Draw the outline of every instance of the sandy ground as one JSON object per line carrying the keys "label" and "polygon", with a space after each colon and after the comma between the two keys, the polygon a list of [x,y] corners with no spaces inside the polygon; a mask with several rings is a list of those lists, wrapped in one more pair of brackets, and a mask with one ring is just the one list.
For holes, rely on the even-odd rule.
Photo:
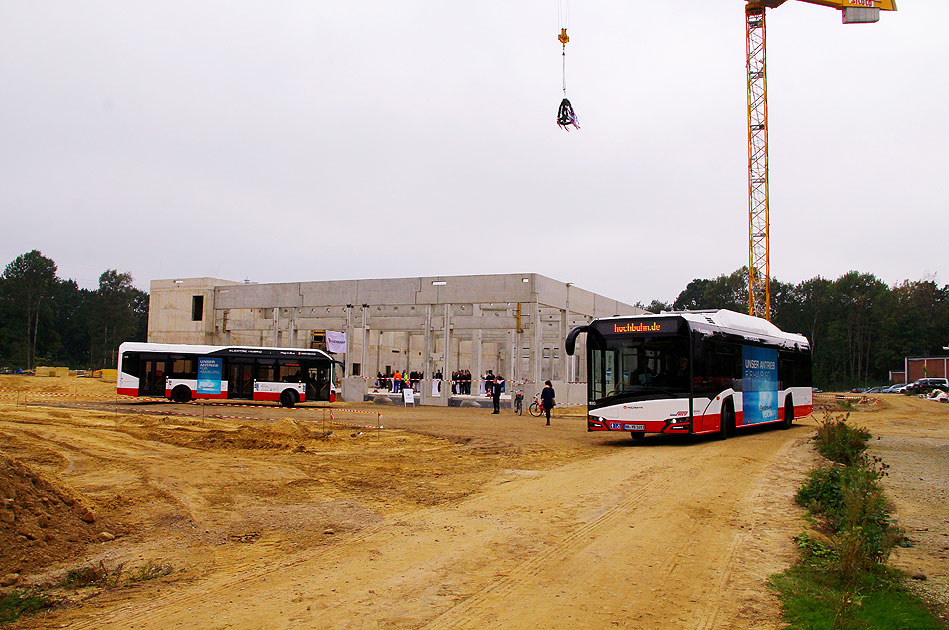
{"label": "sandy ground", "polygon": [[[109,392],[68,379],[0,378],[0,451],[0,455],[24,464],[76,502],[73,512],[89,506],[96,520],[75,524],[98,536],[105,527],[115,540],[59,535],[49,518],[45,532],[3,556],[0,574],[20,573],[20,583],[50,581],[87,561],[134,567],[150,562],[174,567],[170,575],[117,588],[66,593],[76,603],[42,618],[20,620],[15,628],[466,628],[779,628],[777,603],[766,587],[767,576],[787,566],[796,557],[792,538],[804,524],[792,498],[804,473],[816,460],[808,443],[815,422],[809,418],[789,430],[754,431],[724,442],[652,436],[636,443],[624,434],[587,434],[582,410],[559,410],[549,428],[539,419],[479,409],[334,404],[332,423],[323,407],[293,409],[110,402]],[[890,396],[851,417],[882,437],[872,447],[893,466],[886,482],[914,547],[900,551],[895,563],[929,579],[918,583],[936,597],[946,589],[946,498],[948,405]],[[17,406],[9,388],[50,391],[56,379],[67,396],[49,398],[43,406]],[[381,421],[386,429],[350,428],[345,424],[369,426]]]}

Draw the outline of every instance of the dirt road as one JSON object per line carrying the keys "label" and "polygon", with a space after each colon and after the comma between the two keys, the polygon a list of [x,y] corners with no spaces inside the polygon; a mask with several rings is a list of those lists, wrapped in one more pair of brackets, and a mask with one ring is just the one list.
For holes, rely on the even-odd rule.
{"label": "dirt road", "polygon": [[[332,436],[323,436],[320,410],[264,411],[261,421],[150,416],[79,409],[58,409],[0,406],[0,450],[32,465],[94,504],[99,522],[113,524],[118,538],[86,547],[87,557],[111,565],[162,561],[176,570],[165,578],[104,591],[78,606],[59,610],[48,618],[21,621],[18,627],[121,628],[397,628],[499,627],[779,628],[776,603],[765,587],[766,577],[794,559],[793,538],[802,526],[792,495],[812,460],[809,426],[754,432],[725,442],[672,440],[658,436],[636,443],[621,435],[586,434],[582,415],[556,418],[549,429],[536,419],[496,416],[479,409],[383,408],[384,432],[334,427]],[[70,556],[51,568],[52,574],[79,563]],[[375,414],[375,405],[358,407]]]}

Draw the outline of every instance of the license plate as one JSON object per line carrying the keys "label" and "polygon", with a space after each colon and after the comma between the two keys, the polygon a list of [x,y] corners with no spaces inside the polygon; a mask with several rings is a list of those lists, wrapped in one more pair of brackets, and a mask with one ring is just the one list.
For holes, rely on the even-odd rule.
{"label": "license plate", "polygon": [[634,431],[645,431],[645,424],[638,424],[615,422],[610,422],[609,426],[611,430]]}

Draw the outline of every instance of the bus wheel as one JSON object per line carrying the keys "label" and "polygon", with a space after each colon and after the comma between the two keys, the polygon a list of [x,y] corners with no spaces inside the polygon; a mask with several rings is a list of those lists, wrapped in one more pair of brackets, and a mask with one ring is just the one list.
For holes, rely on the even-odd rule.
{"label": "bus wheel", "polygon": [[287,389],[283,391],[280,396],[280,402],[283,407],[293,407],[296,401],[295,391]]}
{"label": "bus wheel", "polygon": [[726,401],[722,406],[720,417],[720,429],[716,436],[717,439],[723,440],[727,439],[733,430],[734,414],[730,401]]}
{"label": "bus wheel", "polygon": [[631,436],[633,440],[643,440],[645,436],[645,431],[634,431],[636,432],[631,432]]}
{"label": "bus wheel", "polygon": [[791,428],[794,418],[794,410],[792,398],[788,396],[785,403],[784,417],[784,421],[781,425],[782,429],[787,429]]}
{"label": "bus wheel", "polygon": [[172,400],[177,403],[187,403],[191,400],[192,396],[190,388],[183,385],[179,385],[173,389],[171,396]]}

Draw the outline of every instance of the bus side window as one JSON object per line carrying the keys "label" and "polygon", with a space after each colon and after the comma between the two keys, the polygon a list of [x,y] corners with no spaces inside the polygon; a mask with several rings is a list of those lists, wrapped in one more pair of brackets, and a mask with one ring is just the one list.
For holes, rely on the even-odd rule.
{"label": "bus side window", "polygon": [[794,361],[783,352],[779,356],[778,371],[778,389],[784,389],[795,386]]}
{"label": "bus side window", "polygon": [[257,367],[256,380],[259,382],[275,382],[275,365],[273,361],[259,360],[256,367]]}
{"label": "bus side window", "polygon": [[296,361],[290,362],[280,362],[279,364],[279,378],[280,382],[291,383],[296,383],[303,382],[302,366]]}
{"label": "bus side window", "polygon": [[173,359],[170,373],[172,377],[179,378],[187,378],[192,379],[197,378],[196,359],[192,357],[188,358],[179,357]]}

